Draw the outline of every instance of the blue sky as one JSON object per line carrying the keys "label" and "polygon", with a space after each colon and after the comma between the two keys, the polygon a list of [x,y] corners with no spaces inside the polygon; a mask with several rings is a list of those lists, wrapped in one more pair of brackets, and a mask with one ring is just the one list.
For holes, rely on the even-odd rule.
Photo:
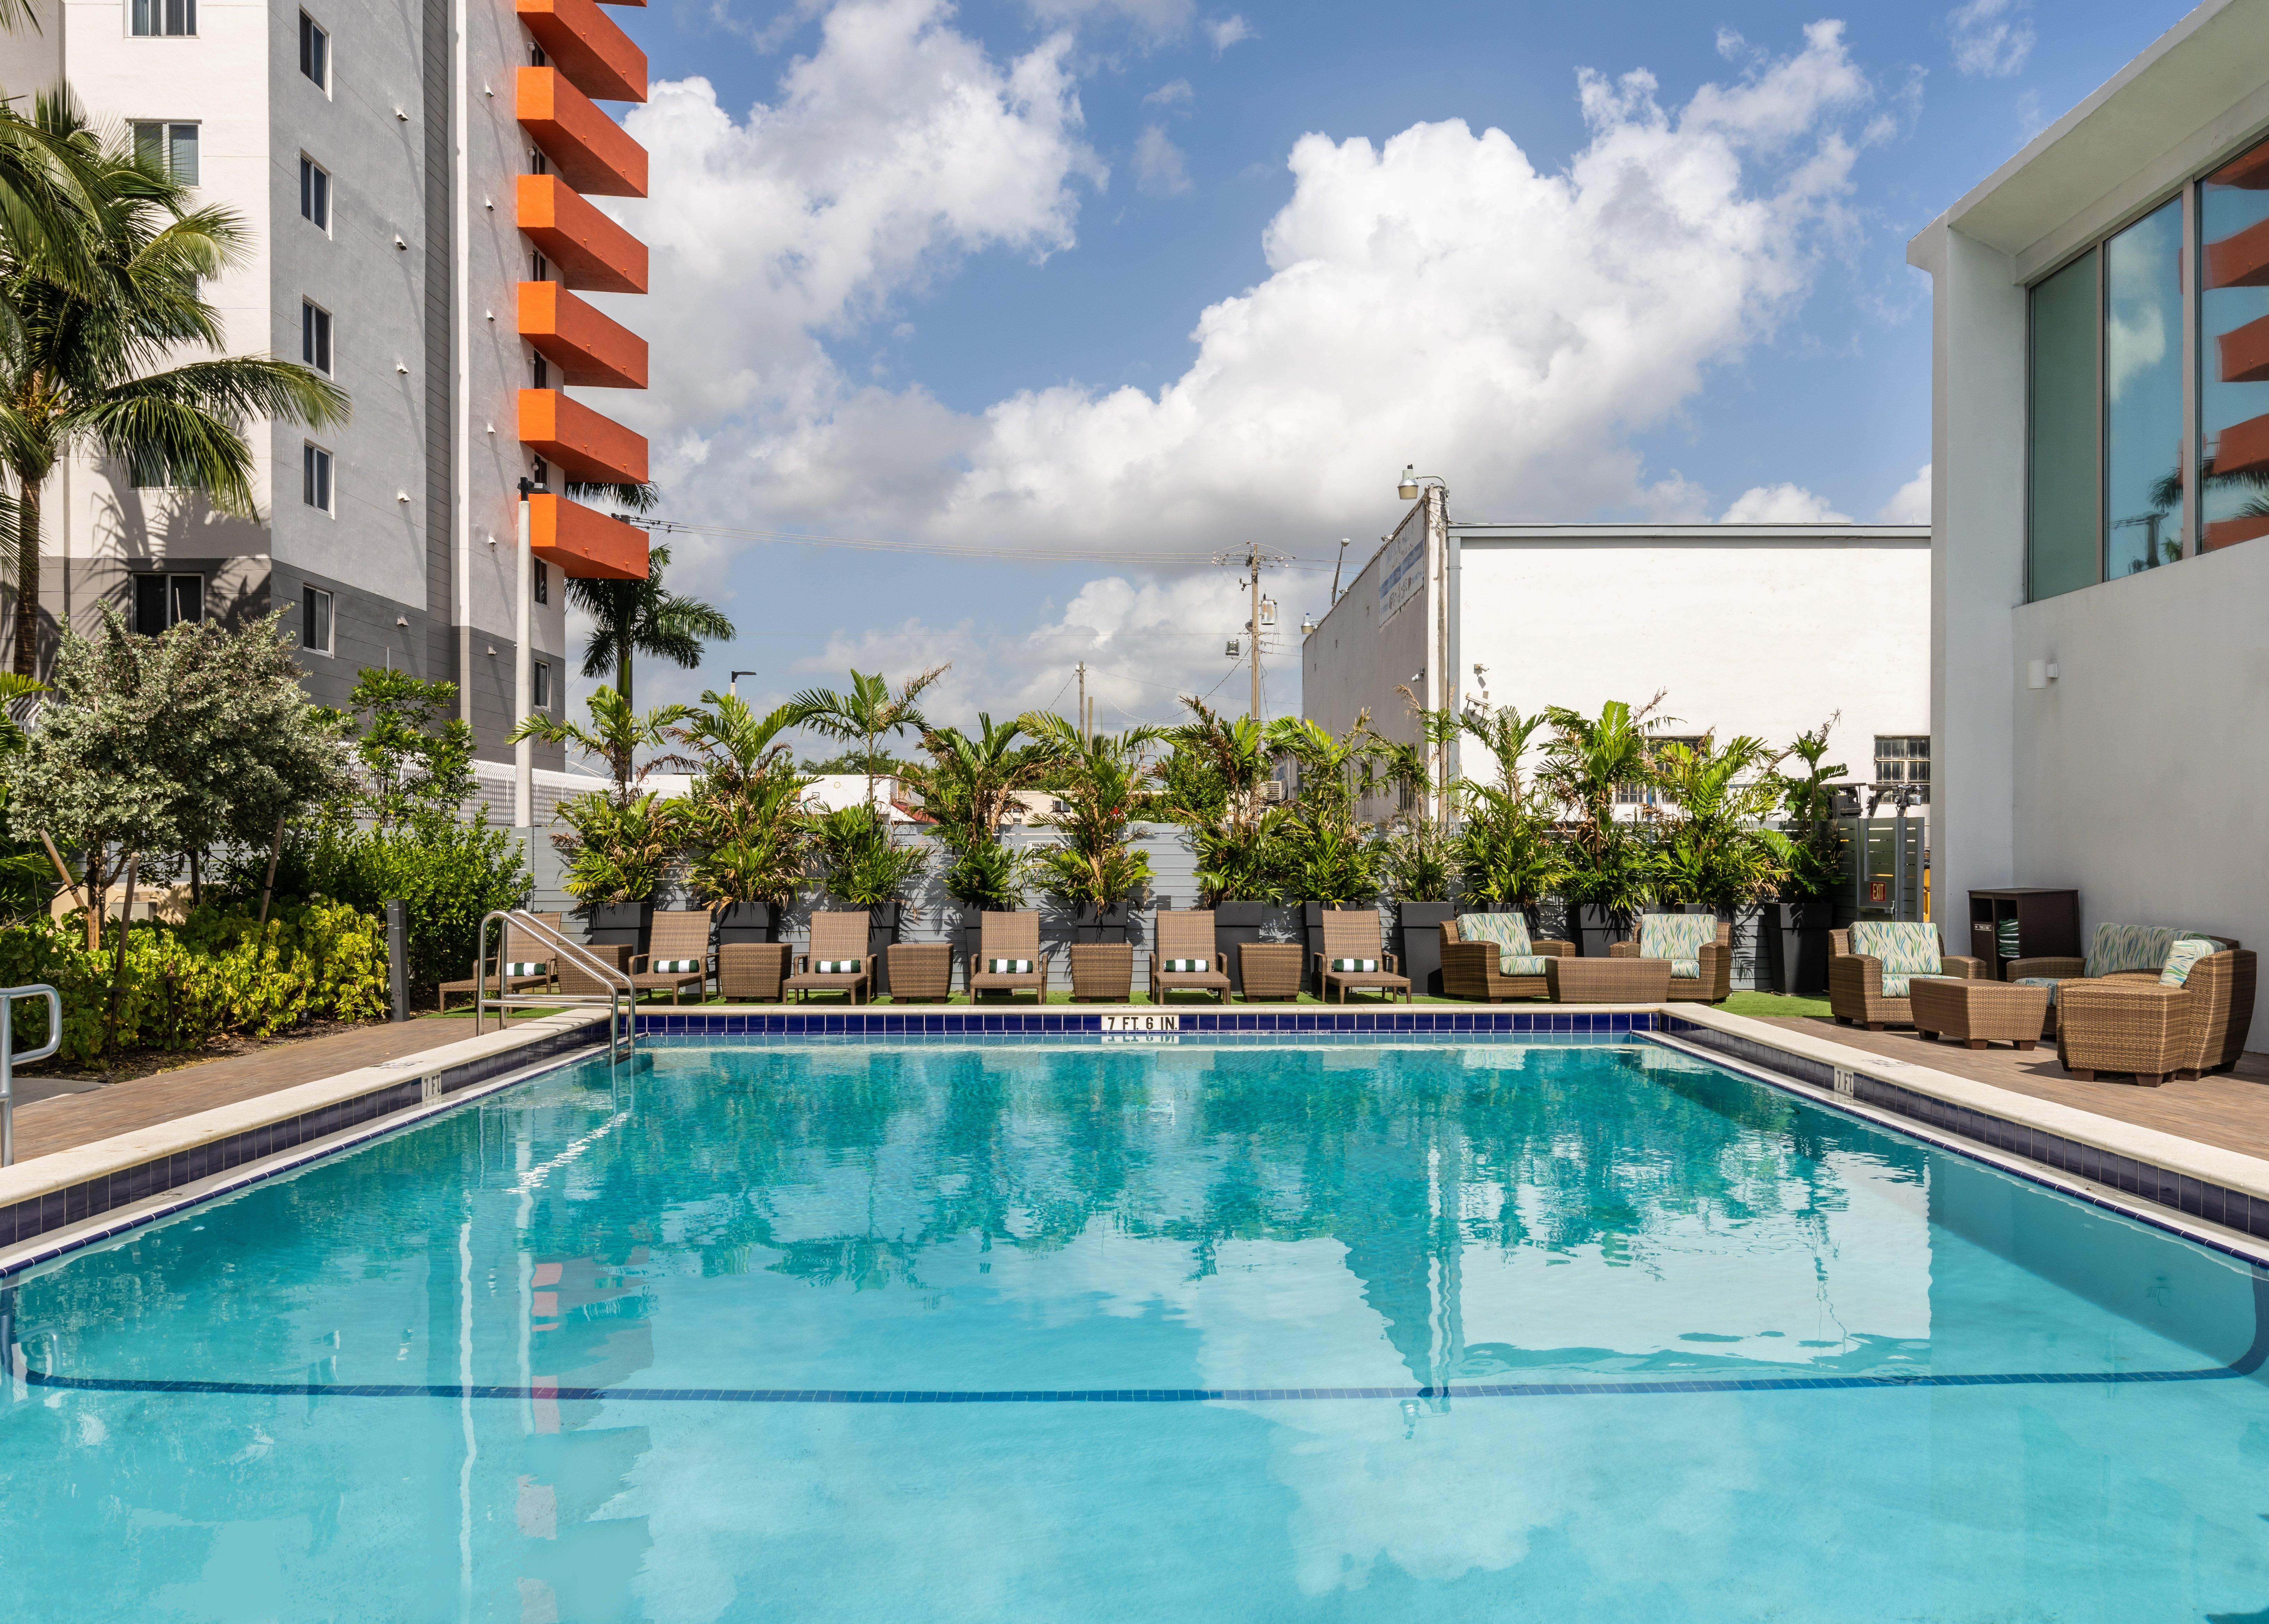
{"label": "blue sky", "polygon": [[[672,579],[720,602],[746,634],[698,675],[642,671],[647,697],[689,698],[735,666],[759,673],[743,691],[782,694],[858,664],[898,673],[951,659],[942,707],[955,714],[1047,703],[1084,657],[1102,721],[1166,717],[1177,694],[1230,677],[1220,639],[1243,616],[1226,572],[1171,557],[1260,542],[1327,565],[1341,534],[1364,555],[1397,513],[1392,476],[1408,458],[1449,477],[1460,516],[1503,519],[1897,513],[1928,456],[1928,283],[1903,262],[1906,238],[2178,18],[2177,4],[1866,7],[1841,19],[1810,6],[1438,4],[1401,9],[1161,0],[672,2],[621,16],[650,55],[657,94],[629,123],[655,152],[654,197],[620,212],[656,246],[656,296],[619,307],[655,344],[655,392],[632,410],[654,440],[668,514],[699,526],[1082,556],[1035,564],[679,537]],[[1280,577],[1287,621],[1325,604],[1327,571]],[[1297,708],[1289,659],[1268,701]]]}

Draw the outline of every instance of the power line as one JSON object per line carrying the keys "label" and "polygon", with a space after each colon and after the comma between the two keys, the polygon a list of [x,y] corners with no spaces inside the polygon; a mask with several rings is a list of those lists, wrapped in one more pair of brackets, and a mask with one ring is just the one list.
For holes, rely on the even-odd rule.
{"label": "power line", "polygon": [[[703,535],[724,539],[969,558],[1056,563],[1194,564],[1213,562],[1215,552],[1161,550],[1142,552],[1029,547],[988,548],[754,529],[632,517],[625,520],[655,533]],[[1281,567],[1320,571],[1328,567],[1320,562],[1285,558]]]}

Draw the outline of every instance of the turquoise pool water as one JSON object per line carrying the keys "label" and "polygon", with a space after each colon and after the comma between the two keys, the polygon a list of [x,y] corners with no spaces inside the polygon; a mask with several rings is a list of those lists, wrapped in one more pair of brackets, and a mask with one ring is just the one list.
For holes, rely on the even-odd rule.
{"label": "turquoise pool water", "polygon": [[2241,1263],[1644,1042],[1419,1042],[1201,1046],[1031,1043],[673,1047],[524,1084],[21,1280],[0,1297],[27,1367],[0,1413],[0,1591],[22,1620],[2256,1620],[2269,1613],[2269,1402],[2256,1279]]}

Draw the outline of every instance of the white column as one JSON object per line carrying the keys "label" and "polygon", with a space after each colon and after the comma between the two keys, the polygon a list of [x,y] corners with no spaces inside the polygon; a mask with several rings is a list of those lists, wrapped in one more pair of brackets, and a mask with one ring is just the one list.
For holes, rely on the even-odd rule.
{"label": "white column", "polygon": [[[529,494],[523,489],[518,508],[516,641],[514,657],[514,717],[515,728],[526,722],[532,712],[532,603],[534,579]],[[514,826],[521,829],[532,828],[532,739],[522,735],[514,745]]]}

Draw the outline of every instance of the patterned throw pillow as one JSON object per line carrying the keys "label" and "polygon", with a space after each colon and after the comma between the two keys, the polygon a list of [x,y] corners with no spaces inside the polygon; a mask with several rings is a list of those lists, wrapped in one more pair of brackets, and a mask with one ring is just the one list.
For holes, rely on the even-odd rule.
{"label": "patterned throw pillow", "polygon": [[2221,950],[2218,943],[2202,937],[2191,936],[2180,938],[2172,944],[2160,976],[2161,985],[2184,986],[2191,971],[2201,959]]}
{"label": "patterned throw pillow", "polygon": [[1210,962],[1205,958],[1185,958],[1165,960],[1164,969],[1167,973],[1182,974],[1206,974]]}
{"label": "patterned throw pillow", "polygon": [[548,966],[542,962],[511,962],[505,964],[504,974],[515,978],[544,975],[548,973]]}
{"label": "patterned throw pillow", "polygon": [[1501,956],[1500,973],[1506,976],[1545,976],[1550,959],[1545,956],[1521,955],[1511,956]]}
{"label": "patterned throw pillow", "polygon": [[[1698,952],[1703,946],[1716,942],[1718,923],[1715,914],[1645,914],[1640,919],[1639,953],[1643,958],[1667,958],[1674,962],[1673,975],[1698,978]],[[1683,971],[1675,967],[1681,962],[1695,963],[1693,971]]]}
{"label": "patterned throw pillow", "polygon": [[1882,973],[1881,991],[1884,996],[1902,999],[1910,995],[1909,981],[1914,976],[1940,976],[1944,969],[1938,926],[1926,922],[1873,920],[1856,922],[1851,928],[1850,944],[1854,954],[1878,959]]}
{"label": "patterned throw pillow", "polygon": [[1034,972],[1034,962],[1029,959],[995,958],[987,960],[988,973],[995,975],[1028,975]]}
{"label": "patterned throw pillow", "polygon": [[1701,973],[1699,958],[1674,957],[1670,960],[1671,967],[1671,975],[1674,978],[1699,979]]}
{"label": "patterned throw pillow", "polygon": [[1379,970],[1379,960],[1372,958],[1339,957],[1330,961],[1330,969],[1334,973],[1373,973]]}
{"label": "patterned throw pillow", "polygon": [[662,959],[655,962],[653,967],[654,972],[660,974],[687,974],[704,972],[705,967],[703,961],[693,959]]}
{"label": "patterned throw pillow", "polygon": [[2192,934],[2182,929],[2100,923],[2094,931],[2085,959],[2085,974],[2091,978],[2125,972],[2161,972],[2176,940]]}
{"label": "patterned throw pillow", "polygon": [[1519,912],[1488,912],[1484,913],[1462,913],[1456,917],[1459,939],[1465,941],[1494,941],[1499,948],[1500,974],[1526,973],[1511,969],[1513,961],[1531,956],[1533,951],[1525,916]]}
{"label": "patterned throw pillow", "polygon": [[856,974],[861,973],[863,961],[858,958],[816,960],[813,965],[814,974]]}

